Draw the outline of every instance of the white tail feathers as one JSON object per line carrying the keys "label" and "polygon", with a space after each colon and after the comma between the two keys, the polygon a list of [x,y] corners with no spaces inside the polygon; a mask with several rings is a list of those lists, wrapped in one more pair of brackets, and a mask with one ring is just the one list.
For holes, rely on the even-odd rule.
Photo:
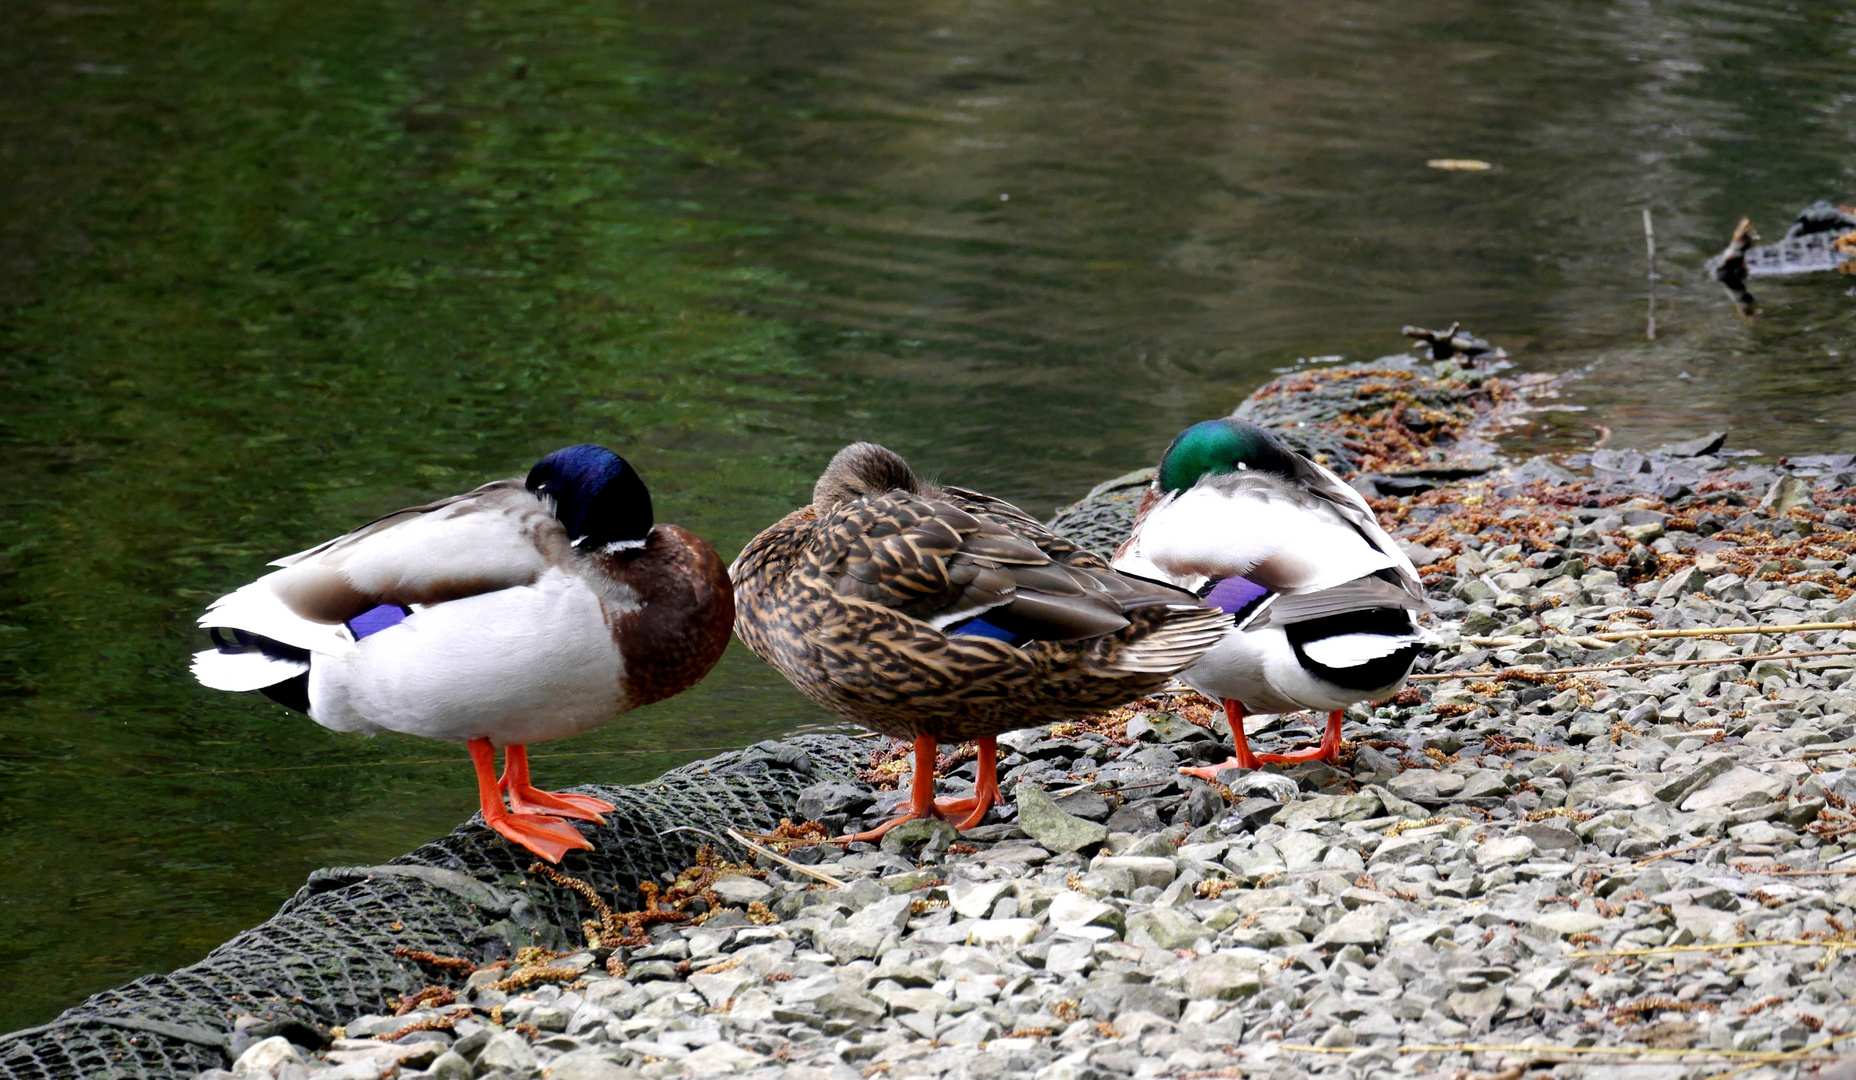
{"label": "white tail feathers", "polygon": [[1339,669],[1359,666],[1391,655],[1410,646],[1422,643],[1426,639],[1418,634],[1396,636],[1355,632],[1306,642],[1302,650],[1310,660],[1325,667]]}
{"label": "white tail feathers", "polygon": [[295,614],[277,595],[271,586],[272,574],[266,576],[216,600],[198,621],[199,627],[237,629],[272,639],[283,644],[315,652],[343,654],[353,651],[356,645],[352,635],[342,624],[313,622]]}
{"label": "white tail feathers", "polygon": [[195,678],[202,684],[213,689],[232,692],[253,691],[285,681],[309,670],[309,662],[269,657],[254,649],[235,652],[207,650],[194,654],[192,669]]}

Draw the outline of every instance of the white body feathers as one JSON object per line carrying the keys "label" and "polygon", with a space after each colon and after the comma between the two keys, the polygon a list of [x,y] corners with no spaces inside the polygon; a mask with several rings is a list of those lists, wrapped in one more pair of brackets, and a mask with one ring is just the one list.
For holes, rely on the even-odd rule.
{"label": "white body feathers", "polygon": [[[525,490],[519,481],[502,481],[430,506],[401,511],[307,551],[275,561],[278,570],[215,601],[199,621],[202,627],[243,631],[307,653],[306,659],[257,645],[201,651],[194,657],[193,672],[203,685],[227,691],[259,690],[307,673],[309,716],[331,730],[372,734],[386,730],[461,743],[484,736],[499,746],[569,737],[598,726],[627,709],[624,663],[613,633],[614,619],[640,608],[636,594],[579,573],[574,551],[548,503]],[[404,620],[357,640],[344,622],[379,601],[409,608]]]}

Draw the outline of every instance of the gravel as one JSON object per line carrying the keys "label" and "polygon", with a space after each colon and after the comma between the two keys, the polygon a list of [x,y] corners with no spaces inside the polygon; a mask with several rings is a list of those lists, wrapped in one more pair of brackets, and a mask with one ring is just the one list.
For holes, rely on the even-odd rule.
{"label": "gravel", "polygon": [[[727,904],[766,903],[779,921],[759,926],[729,910],[699,926],[656,925],[650,947],[588,951],[551,962],[579,976],[506,993],[480,972],[453,1004],[396,1017],[357,1017],[328,1048],[312,1053],[272,1037],[246,1047],[231,1075],[323,1080],[418,1076],[569,1080],[728,1075],[759,1078],[1333,1076],[1519,1075],[1677,1077],[1758,1061],[1735,1053],[1793,1051],[1856,1028],[1856,859],[1844,842],[1856,829],[1856,655],[1758,661],[1759,654],[1856,649],[1856,630],[1782,631],[1715,638],[1594,640],[1600,631],[1818,623],[1853,617],[1852,458],[1745,467],[1712,436],[1646,455],[1618,450],[1526,464],[1379,500],[1378,509],[1423,559],[1444,648],[1428,662],[1451,679],[1418,683],[1394,704],[1351,710],[1343,761],[1197,782],[1177,767],[1222,759],[1228,737],[1209,702],[1167,694],[1099,722],[1017,732],[1000,739],[1002,785],[1014,803],[964,838],[930,826],[892,833],[893,843],[795,850],[849,884],[836,889],[764,860],[765,877],[725,877],[714,891]],[[897,793],[834,782],[808,792],[802,806],[835,829],[881,820]],[[1314,743],[1319,716],[1252,717],[1255,744]],[[1649,659],[1732,662],[1555,676],[1541,670]],[[1631,1048],[1725,1053],[1687,1058],[1628,1054]],[[1746,1077],[1794,1076],[1788,1063],[1752,1067]],[[385,1037],[420,1019],[451,1027]],[[960,791],[972,780],[969,763],[945,787]]]}

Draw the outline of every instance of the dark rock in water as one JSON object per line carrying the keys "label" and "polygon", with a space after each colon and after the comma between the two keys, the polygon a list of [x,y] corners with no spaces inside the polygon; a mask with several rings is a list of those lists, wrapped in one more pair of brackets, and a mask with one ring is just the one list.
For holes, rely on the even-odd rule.
{"label": "dark rock in water", "polygon": [[1825,232],[1847,232],[1856,229],[1856,213],[1821,200],[1802,210],[1781,239],[1790,239]]}
{"label": "dark rock in water", "polygon": [[1445,330],[1433,330],[1407,325],[1401,330],[1404,336],[1414,339],[1413,350],[1422,358],[1435,361],[1483,362],[1507,358],[1505,351],[1472,333],[1461,330],[1461,322],[1454,322]]}

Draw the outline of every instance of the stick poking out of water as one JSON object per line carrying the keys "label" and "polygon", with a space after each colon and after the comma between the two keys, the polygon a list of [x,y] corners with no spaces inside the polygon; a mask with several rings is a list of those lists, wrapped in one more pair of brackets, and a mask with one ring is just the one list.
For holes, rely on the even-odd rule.
{"label": "stick poking out of water", "polygon": [[1647,207],[1642,210],[1643,227],[1647,251],[1649,292],[1646,337],[1653,342],[1656,338],[1657,288],[1658,279],[1654,231],[1651,211]]}

